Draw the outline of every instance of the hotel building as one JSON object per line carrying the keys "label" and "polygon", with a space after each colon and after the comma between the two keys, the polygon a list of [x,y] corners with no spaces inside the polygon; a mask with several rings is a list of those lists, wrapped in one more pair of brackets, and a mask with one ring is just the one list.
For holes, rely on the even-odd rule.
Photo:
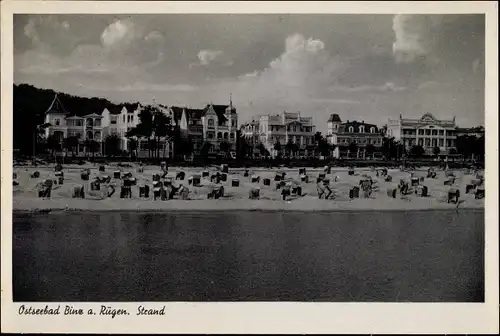
{"label": "hotel building", "polygon": [[307,155],[313,150],[314,142],[315,127],[312,121],[312,117],[305,117],[300,115],[300,112],[294,113],[283,112],[283,113],[276,115],[268,115],[260,116],[258,122],[259,126],[258,130],[259,140],[272,155],[276,157],[277,151],[273,148],[278,141],[284,150],[287,143],[290,141],[299,147],[298,155]]}
{"label": "hotel building", "polygon": [[408,150],[414,145],[421,145],[425,150],[427,154],[433,154],[433,147],[440,147],[440,154],[447,154],[451,148],[455,148],[456,144],[456,136],[457,132],[455,118],[448,120],[439,120],[429,113],[425,113],[420,119],[414,119],[404,118],[400,115],[398,119],[389,119],[387,126],[387,136],[394,137],[396,141],[400,141]]}
{"label": "hotel building", "polygon": [[[380,129],[376,125],[357,121],[350,121],[342,122],[340,116],[337,114],[331,114],[327,122],[327,138],[330,144],[337,145],[332,155],[336,158],[339,158],[347,156],[354,157],[366,157],[366,147],[371,144],[374,148],[374,152],[379,152],[383,142],[383,135]],[[356,153],[351,153],[349,148],[351,143],[356,144]]]}

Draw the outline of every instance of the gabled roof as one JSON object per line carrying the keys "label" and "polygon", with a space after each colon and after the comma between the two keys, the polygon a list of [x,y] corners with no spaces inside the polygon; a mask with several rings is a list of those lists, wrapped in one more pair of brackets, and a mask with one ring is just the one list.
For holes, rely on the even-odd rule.
{"label": "gabled roof", "polygon": [[375,124],[368,124],[363,122],[353,121],[348,121],[339,125],[339,133],[349,133],[349,127],[353,127],[353,132],[355,133],[359,133],[359,129],[361,125],[365,127],[364,133],[371,133],[369,128],[374,127],[375,129],[374,135],[375,134],[379,133],[379,129],[378,128]]}
{"label": "gabled roof", "polygon": [[226,111],[226,109],[230,106],[226,105],[220,105],[208,104],[203,110],[203,115],[207,115],[206,114],[210,108],[211,107],[212,107],[218,118],[219,123],[220,122],[224,122],[228,120],[227,119],[225,115]]}
{"label": "gabled roof", "polygon": [[182,117],[182,113],[184,108],[183,107],[171,106],[170,105],[170,109],[171,109],[173,113],[173,117],[175,122],[178,123],[178,121],[180,121]]}
{"label": "gabled roof", "polygon": [[55,113],[68,114],[68,112],[66,111],[58,97],[58,94],[56,93],[53,100],[51,104],[45,113],[46,114],[51,113]]}
{"label": "gabled roof", "polygon": [[87,117],[98,118],[102,118],[102,116],[98,114],[94,113],[92,113],[84,116],[85,118]]}
{"label": "gabled roof", "polygon": [[341,122],[341,119],[339,115],[337,114],[331,114],[328,120],[328,122]]}

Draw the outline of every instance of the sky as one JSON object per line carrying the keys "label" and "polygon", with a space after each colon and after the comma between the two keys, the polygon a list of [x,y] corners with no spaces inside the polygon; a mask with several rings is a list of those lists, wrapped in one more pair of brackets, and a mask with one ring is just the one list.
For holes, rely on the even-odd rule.
{"label": "sky", "polygon": [[485,87],[484,66],[485,32],[484,15],[294,14],[201,14],[79,15],[72,14],[37,15],[15,14],[14,19],[14,80],[16,84],[24,83],[86,97],[102,97],[114,102],[140,102],[201,108],[208,103],[228,104],[230,95],[242,122],[250,121],[258,115],[300,111],[301,115],[312,116],[318,130],[325,132],[328,115],[338,113],[342,120],[355,120],[382,125],[390,118],[419,118],[425,113],[431,113],[438,118],[455,120],[462,127],[484,125],[484,95]]}

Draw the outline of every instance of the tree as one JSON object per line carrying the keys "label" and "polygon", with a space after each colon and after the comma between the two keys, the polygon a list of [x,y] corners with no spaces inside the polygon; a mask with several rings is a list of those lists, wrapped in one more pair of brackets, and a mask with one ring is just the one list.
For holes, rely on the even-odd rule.
{"label": "tree", "polygon": [[64,139],[64,147],[72,152],[72,155],[74,158],[75,154],[75,148],[78,147],[79,141],[78,137],[74,136],[71,136]]}
{"label": "tree", "polygon": [[230,151],[231,147],[231,146],[228,142],[224,141],[222,141],[219,145],[219,150],[224,153],[228,153]]}
{"label": "tree", "polygon": [[423,156],[425,153],[425,149],[420,145],[413,145],[410,149],[409,153],[410,155],[418,158]]}
{"label": "tree", "polygon": [[206,159],[208,156],[211,146],[212,145],[208,142],[204,142],[200,150],[200,156],[201,156]]}
{"label": "tree", "polygon": [[465,158],[467,158],[474,154],[477,139],[473,136],[463,135],[461,136],[457,136],[456,141],[456,146],[457,152],[463,156]]}
{"label": "tree", "polygon": [[53,134],[52,134],[48,136],[47,141],[47,147],[50,151],[51,150],[52,155],[54,155],[55,151],[60,149],[61,148],[61,144],[58,137]]}
{"label": "tree", "polygon": [[282,152],[281,154],[282,146],[279,140],[277,140],[277,141],[274,145],[273,149],[277,152],[277,157],[280,158],[281,158],[282,154]]}
{"label": "tree", "polygon": [[93,154],[91,155],[94,157],[95,157],[95,153],[97,152],[99,148],[99,144],[97,141],[88,139],[86,140],[85,140],[84,144],[87,149],[88,152]]}
{"label": "tree", "polygon": [[268,156],[267,154],[268,152],[264,145],[261,143],[260,142],[257,146],[257,148],[262,156]]}
{"label": "tree", "polygon": [[296,145],[291,141],[293,140],[289,140],[286,144],[285,147],[290,156],[293,156],[295,153]]}
{"label": "tree", "polygon": [[433,149],[433,154],[437,157],[440,153],[440,148],[437,146],[436,145]]}
{"label": "tree", "polygon": [[241,131],[239,130],[238,129],[236,136],[236,150],[237,160],[241,160],[247,157],[250,147],[247,143],[246,138],[241,135]]}
{"label": "tree", "polygon": [[128,139],[128,146],[129,154],[131,157],[135,157],[135,154],[138,148],[138,142],[136,138],[134,137],[132,137]]}
{"label": "tree", "polygon": [[352,153],[357,153],[358,147],[356,143],[355,142],[351,142],[348,147],[349,152]]}
{"label": "tree", "polygon": [[153,126],[152,124],[153,131],[156,141],[156,145],[157,153],[156,157],[159,157],[159,152],[160,148],[159,144],[160,142],[160,138],[164,139],[163,147],[164,149],[163,157],[165,157],[165,151],[167,146],[173,139],[176,134],[174,127],[171,122],[171,118],[160,111],[154,107],[152,107],[153,119]]}
{"label": "tree", "polygon": [[376,149],[374,145],[372,144],[367,144],[365,148],[365,151],[368,156],[372,156]]}
{"label": "tree", "polygon": [[485,153],[485,138],[483,135],[482,137],[475,139],[473,148],[474,154],[482,158],[484,157]]}
{"label": "tree", "polygon": [[119,136],[115,134],[112,134],[105,137],[104,141],[105,153],[106,153],[108,157],[118,155],[120,151],[120,144],[121,140]]}

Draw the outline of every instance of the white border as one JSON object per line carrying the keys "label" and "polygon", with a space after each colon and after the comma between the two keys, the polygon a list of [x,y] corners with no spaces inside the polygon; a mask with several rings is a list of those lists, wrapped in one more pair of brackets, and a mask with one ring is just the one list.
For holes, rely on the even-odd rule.
{"label": "white border", "polygon": [[[1,210],[1,290],[1,324],[3,332],[38,332],[166,333],[414,333],[446,333],[450,334],[495,333],[499,332],[498,269],[498,188],[498,124],[498,11],[496,2],[475,1],[463,2],[233,2],[229,5],[224,2],[175,2],[61,1],[2,1],[1,6],[1,81],[2,85],[1,108]],[[480,304],[358,303],[165,303],[167,315],[160,317],[140,317],[133,315],[126,317],[81,317],[19,316],[16,311],[21,304],[13,304],[11,291],[12,229],[12,188],[11,184],[12,168],[12,133],[13,33],[13,13],[163,13],[420,13],[486,13],[486,19],[486,141],[486,178],[490,187],[486,191],[486,253],[485,304]],[[127,308],[134,313],[138,303],[112,304],[116,308]],[[100,304],[74,303],[81,307],[97,308]]]}

